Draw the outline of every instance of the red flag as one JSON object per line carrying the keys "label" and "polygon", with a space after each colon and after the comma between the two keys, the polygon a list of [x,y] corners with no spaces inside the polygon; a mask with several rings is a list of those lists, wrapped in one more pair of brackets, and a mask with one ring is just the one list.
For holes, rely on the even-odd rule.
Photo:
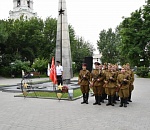
{"label": "red flag", "polygon": [[50,77],[49,77],[54,84],[57,84],[56,71],[56,69],[54,61],[54,57],[53,56],[52,60],[50,72]]}

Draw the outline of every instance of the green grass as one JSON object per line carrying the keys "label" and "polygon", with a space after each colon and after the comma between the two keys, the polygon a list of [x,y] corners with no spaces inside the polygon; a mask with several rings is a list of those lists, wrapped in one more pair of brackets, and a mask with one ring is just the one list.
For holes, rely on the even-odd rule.
{"label": "green grass", "polygon": [[[37,92],[33,93],[35,92],[32,92],[28,93],[27,97],[36,97],[37,94],[37,97],[48,98],[57,98],[56,92]],[[73,92],[73,98],[76,98],[82,95],[80,88],[79,89],[75,89]],[[68,93],[63,93],[62,98],[68,98]],[[19,95],[22,96],[24,95]],[[36,95],[35,96],[35,94],[36,94]]]}
{"label": "green grass", "polygon": [[79,73],[73,73],[75,74],[72,76],[77,77],[79,76]]}

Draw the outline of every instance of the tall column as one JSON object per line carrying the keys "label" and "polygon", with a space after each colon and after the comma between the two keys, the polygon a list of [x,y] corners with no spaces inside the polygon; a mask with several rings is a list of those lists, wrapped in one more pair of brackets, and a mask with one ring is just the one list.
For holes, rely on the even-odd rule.
{"label": "tall column", "polygon": [[68,83],[69,83],[71,78],[73,77],[72,66],[71,50],[70,45],[69,31],[68,26],[67,16],[66,1],[64,0],[59,0],[58,13],[57,30],[57,35],[56,46],[55,61],[60,61],[63,67],[64,71],[63,75],[63,79]]}

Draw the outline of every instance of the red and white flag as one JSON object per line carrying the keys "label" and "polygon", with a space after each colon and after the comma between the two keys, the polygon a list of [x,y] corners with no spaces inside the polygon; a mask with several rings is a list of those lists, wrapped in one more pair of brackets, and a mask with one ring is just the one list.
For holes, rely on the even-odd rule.
{"label": "red and white flag", "polygon": [[53,56],[52,60],[50,72],[50,77],[49,77],[51,81],[55,84],[57,84],[56,70],[55,63],[54,62],[54,58]]}

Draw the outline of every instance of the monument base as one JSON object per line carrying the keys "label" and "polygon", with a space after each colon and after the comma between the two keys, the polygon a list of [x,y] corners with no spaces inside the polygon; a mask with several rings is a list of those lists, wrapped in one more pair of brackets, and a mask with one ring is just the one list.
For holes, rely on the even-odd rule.
{"label": "monument base", "polygon": [[64,79],[64,84],[70,84],[70,81],[72,80],[68,79]]}

